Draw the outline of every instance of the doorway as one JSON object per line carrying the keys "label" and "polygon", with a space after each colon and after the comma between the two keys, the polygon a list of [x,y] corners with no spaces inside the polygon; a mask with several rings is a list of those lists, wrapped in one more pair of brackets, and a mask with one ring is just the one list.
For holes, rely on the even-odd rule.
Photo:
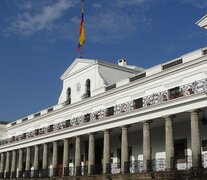
{"label": "doorway", "polygon": [[187,159],[187,139],[177,139],[179,140],[174,140],[174,150],[175,162],[177,166],[177,169],[182,169],[186,167]]}

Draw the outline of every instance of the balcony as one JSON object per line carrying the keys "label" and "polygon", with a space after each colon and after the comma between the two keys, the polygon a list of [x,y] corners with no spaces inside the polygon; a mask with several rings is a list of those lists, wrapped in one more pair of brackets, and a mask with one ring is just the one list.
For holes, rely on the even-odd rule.
{"label": "balcony", "polygon": [[119,114],[128,113],[133,111],[136,109],[141,109],[149,106],[161,104],[175,99],[196,94],[202,93],[206,93],[207,91],[207,78],[177,87],[164,91],[152,94],[152,95],[147,96],[127,102],[103,109],[76,117],[54,124],[49,125],[49,126],[37,129],[33,131],[24,133],[17,136],[13,136],[9,138],[1,140],[0,142],[0,146],[3,145],[16,142],[17,141],[50,133],[54,131],[58,131],[62,129],[80,125],[85,123],[89,123],[93,121],[101,120],[102,119],[110,116],[114,116]]}

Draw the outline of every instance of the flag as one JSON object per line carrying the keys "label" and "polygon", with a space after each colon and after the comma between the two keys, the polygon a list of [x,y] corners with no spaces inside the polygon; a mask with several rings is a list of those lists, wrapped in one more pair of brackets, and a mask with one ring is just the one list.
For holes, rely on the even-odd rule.
{"label": "flag", "polygon": [[82,47],[82,46],[85,42],[85,38],[84,27],[84,0],[82,0],[82,14],[80,23],[79,38],[79,42],[77,50],[80,51]]}

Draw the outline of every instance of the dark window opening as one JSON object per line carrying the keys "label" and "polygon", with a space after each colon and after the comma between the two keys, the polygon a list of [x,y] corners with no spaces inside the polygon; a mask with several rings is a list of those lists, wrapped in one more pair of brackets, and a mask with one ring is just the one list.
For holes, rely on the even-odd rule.
{"label": "dark window opening", "polygon": [[114,88],[116,88],[116,84],[111,84],[113,85],[108,86],[104,89],[106,89],[106,91],[110,90]]}
{"label": "dark window opening", "polygon": [[37,117],[41,115],[41,113],[38,113],[34,114],[34,117]]}
{"label": "dark window opening", "polygon": [[67,94],[66,105],[72,104],[71,103],[71,88],[68,88],[67,90]]}
{"label": "dark window opening", "polygon": [[88,113],[89,114],[85,114],[84,117],[85,122],[90,122],[90,114]]}
{"label": "dark window opening", "polygon": [[146,73],[141,73],[143,74],[140,74],[130,78],[130,82],[132,82],[139,79],[146,77]]}
{"label": "dark window opening", "polygon": [[13,122],[11,125],[11,126],[16,125],[16,122]]}
{"label": "dark window opening", "polygon": [[206,55],[207,53],[207,49],[205,50],[203,50],[203,55]]}
{"label": "dark window opening", "polygon": [[134,102],[134,109],[142,108],[143,106],[143,98],[138,98],[140,99],[135,99]]}
{"label": "dark window opening", "polygon": [[107,107],[106,116],[108,116],[114,115],[114,107],[113,106],[108,108]]}
{"label": "dark window opening", "polygon": [[66,120],[66,127],[70,127],[71,126],[70,122],[70,118],[69,120]]}
{"label": "dark window opening", "polygon": [[169,90],[169,99],[173,99],[183,96],[183,95],[180,91],[179,87],[176,87]]}
{"label": "dark window opening", "polygon": [[164,70],[172,67],[183,63],[182,59],[180,59],[169,63],[162,66],[162,70]]}
{"label": "dark window opening", "polygon": [[28,117],[24,118],[23,117],[22,122],[29,120],[28,119]]}
{"label": "dark window opening", "polygon": [[50,108],[46,111],[48,112],[52,112],[53,110],[53,108]]}
{"label": "dark window opening", "polygon": [[202,149],[203,151],[207,151],[207,140],[202,140]]}
{"label": "dark window opening", "polygon": [[86,89],[85,96],[87,98],[91,96],[91,83],[89,79],[87,79],[86,82],[85,87],[86,85]]}

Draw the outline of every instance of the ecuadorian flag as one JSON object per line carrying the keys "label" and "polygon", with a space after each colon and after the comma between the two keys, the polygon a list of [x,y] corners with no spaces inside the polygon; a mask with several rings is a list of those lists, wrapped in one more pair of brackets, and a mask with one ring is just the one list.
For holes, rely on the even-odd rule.
{"label": "ecuadorian flag", "polygon": [[84,27],[84,0],[82,0],[82,14],[80,23],[79,38],[79,42],[77,50],[80,51],[82,47],[82,46],[85,42],[85,38]]}

